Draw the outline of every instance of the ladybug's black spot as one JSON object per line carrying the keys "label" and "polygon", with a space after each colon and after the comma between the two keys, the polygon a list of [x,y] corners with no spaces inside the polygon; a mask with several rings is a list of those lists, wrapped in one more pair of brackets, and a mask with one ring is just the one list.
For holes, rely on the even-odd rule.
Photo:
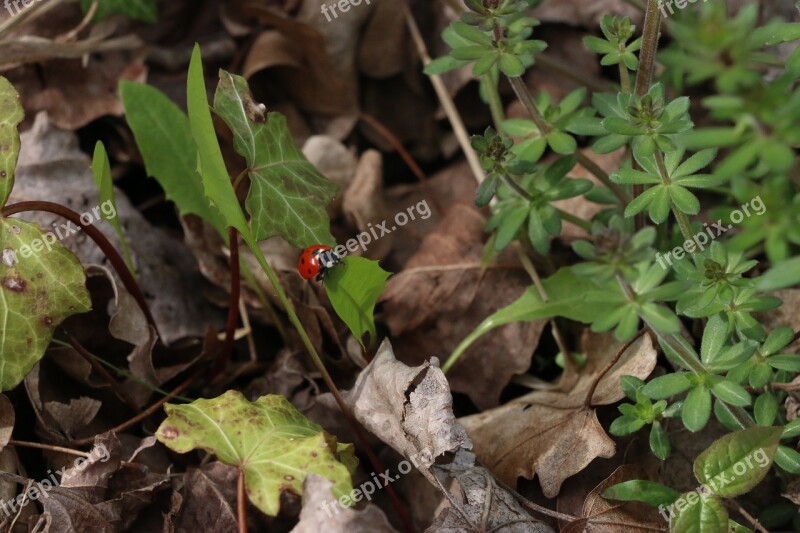
{"label": "ladybug's black spot", "polygon": [[308,274],[311,275],[313,273],[312,269],[308,268],[310,269],[307,269]]}
{"label": "ladybug's black spot", "polygon": [[305,264],[305,259],[303,258],[301,258],[300,262],[301,264]]}

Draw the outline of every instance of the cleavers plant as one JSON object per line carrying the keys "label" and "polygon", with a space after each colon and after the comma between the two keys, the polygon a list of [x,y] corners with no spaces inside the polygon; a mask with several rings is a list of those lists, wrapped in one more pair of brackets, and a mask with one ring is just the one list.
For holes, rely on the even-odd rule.
{"label": "cleavers plant", "polygon": [[[673,370],[646,383],[629,375],[620,384],[628,399],[608,431],[622,437],[648,427],[652,452],[663,461],[670,454],[669,421],[675,419],[691,432],[703,431],[712,416],[733,432],[697,459],[721,466],[727,453],[763,446],[783,483],[787,474],[800,474],[800,454],[796,450],[798,425],[782,407],[788,383],[800,372],[800,356],[793,352],[799,334],[786,327],[768,326],[761,313],[781,307],[782,300],[766,291],[800,284],[795,257],[800,249],[800,161],[797,157],[800,105],[800,49],[780,58],[773,45],[800,40],[800,25],[776,20],[757,26],[758,4],[754,2],[731,15],[723,1],[701,4],[662,24],[656,0],[648,0],[641,39],[629,17],[605,16],[601,22],[601,35],[584,38],[585,47],[600,56],[601,65],[618,67],[619,90],[588,95],[589,83],[558,101],[544,91],[534,96],[523,78],[547,44],[531,38],[538,22],[528,15],[535,2],[520,0],[465,0],[467,10],[442,33],[452,52],[427,66],[429,75],[467,66],[480,82],[481,94],[490,109],[495,126],[472,138],[486,176],[477,191],[477,205],[492,209],[486,230],[492,234],[489,243],[498,251],[515,242],[549,273],[538,292],[530,289],[517,301],[489,317],[457,347],[443,367],[447,371],[479,336],[507,322],[558,317],[590,324],[593,331],[613,330],[622,342],[633,338],[644,329],[657,340]],[[672,519],[671,531],[728,531],[729,517],[719,498],[743,495],[764,477],[749,477],[742,490],[720,491]],[[576,257],[557,266],[549,255],[552,239],[561,235],[563,221],[585,229],[590,237],[571,243]],[[662,486],[649,493],[636,483],[605,494],[619,500],[641,491],[640,500],[656,505],[675,502],[680,494]],[[679,95],[687,87],[713,80],[712,93],[700,102],[709,114],[702,128],[694,127],[690,97]],[[581,219],[553,203],[574,196],[600,205],[592,220]],[[509,85],[528,114],[528,119],[506,119],[501,89]],[[756,198],[764,201],[765,211],[742,220],[728,219],[733,208]],[[729,234],[697,238],[711,221],[741,224]],[[594,159],[613,152],[623,157],[619,167],[606,170]],[[596,182],[570,177],[578,164],[595,176]],[[658,31],[671,35],[671,43],[658,55]],[[657,58],[667,67],[657,80],[652,73]],[[775,522],[773,510],[767,508],[763,519]]]}

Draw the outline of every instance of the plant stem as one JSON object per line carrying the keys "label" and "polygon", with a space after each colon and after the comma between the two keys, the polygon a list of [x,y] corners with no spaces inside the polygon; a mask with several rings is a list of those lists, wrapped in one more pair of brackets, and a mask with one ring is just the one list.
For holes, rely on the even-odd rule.
{"label": "plant stem", "polygon": [[246,511],[246,499],[245,480],[244,471],[240,468],[238,473],[237,488],[237,505],[238,527],[238,533],[248,533]]}
{"label": "plant stem", "polygon": [[7,445],[13,446],[34,448],[73,455],[77,456],[88,457],[91,455],[85,452],[59,446],[25,441],[21,441],[10,439]]}
{"label": "plant stem", "polygon": [[[507,77],[518,99],[526,109],[542,135],[545,136],[552,131],[552,127],[544,118],[539,111],[533,98],[521,77]],[[594,175],[620,199],[623,204],[629,203],[629,196],[619,185],[612,182],[608,174],[598,165],[579,150],[576,150],[575,155],[578,162]]]}
{"label": "plant stem", "polygon": [[[632,91],[631,83],[631,79],[630,74],[627,67],[624,62],[620,60],[618,64],[620,75],[621,88],[623,93],[628,94]],[[620,48],[620,52],[624,52],[625,47],[621,43]]]}
{"label": "plant stem", "polygon": [[491,72],[481,77],[480,83],[488,101],[492,117],[496,131],[500,132],[503,123],[505,119],[505,112],[499,92],[497,84],[497,80],[493,79]]}
{"label": "plant stem", "polygon": [[530,193],[523,188],[517,183],[515,179],[510,176],[506,175],[502,175],[501,178],[503,182],[507,185],[517,194],[530,203],[534,200]]}
{"label": "plant stem", "polygon": [[68,340],[71,347],[92,366],[92,368],[106,380],[114,391],[131,409],[134,412],[138,411],[138,406],[131,399],[114,376],[93,357],[78,341],[74,336],[68,335]]}
{"label": "plant stem", "polygon": [[562,219],[575,225],[588,232],[592,231],[591,230],[591,223],[581,218],[571,214],[559,208],[553,206],[562,218]]}
{"label": "plant stem", "polygon": [[[693,239],[690,223],[687,215],[678,209],[672,201],[670,200],[671,209],[677,221],[684,239],[688,241]],[[658,149],[655,150],[655,159],[660,175],[663,184],[667,186],[671,185],[671,180],[665,164],[663,153]]]}
{"label": "plant stem", "polygon": [[[661,22],[661,15],[658,9],[657,0],[647,0],[647,6],[645,12],[642,47],[639,56],[639,64],[634,91],[637,96],[641,97],[649,91],[655,70],[655,64],[658,47],[658,40]],[[640,213],[635,218],[635,226],[637,230],[643,228],[646,224],[645,213]],[[643,193],[644,186],[640,184],[634,184],[632,190],[634,199]]]}
{"label": "plant stem", "polygon": [[230,265],[231,271],[231,280],[229,306],[226,327],[226,335],[223,343],[220,349],[215,363],[212,368],[212,373],[215,374],[222,372],[226,364],[230,358],[233,347],[236,328],[239,317],[239,304],[241,293],[240,262],[239,257],[238,231],[234,228],[230,226],[229,231]]}
{"label": "plant stem", "polygon": [[86,233],[97,245],[105,255],[119,276],[123,285],[135,300],[144,314],[150,326],[154,328],[158,337],[162,338],[148,305],[139,285],[124,260],[119,253],[100,230],[93,226],[83,224],[78,213],[62,205],[46,201],[27,201],[4,206],[1,215],[5,217],[29,211],[40,211],[52,213],[62,217],[83,229]]}

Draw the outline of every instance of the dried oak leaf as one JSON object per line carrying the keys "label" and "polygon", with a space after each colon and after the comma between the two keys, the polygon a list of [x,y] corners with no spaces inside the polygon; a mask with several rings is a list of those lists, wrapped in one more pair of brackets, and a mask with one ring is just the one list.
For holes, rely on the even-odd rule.
{"label": "dried oak leaf", "polygon": [[355,417],[369,430],[405,457],[412,458],[415,465],[425,474],[438,456],[462,448],[470,449],[471,444],[464,430],[456,420],[452,411],[452,398],[447,381],[439,367],[436,357],[417,367],[409,367],[395,359],[390,342],[387,338],[382,343],[370,365],[361,372],[352,390],[344,394],[345,401],[352,406]]}
{"label": "dried oak leaf", "polygon": [[343,507],[331,499],[331,489],[333,485],[329,480],[323,477],[312,474],[306,477],[303,490],[304,500],[299,523],[292,529],[290,533],[316,533],[322,531],[329,533],[396,533],[395,529],[390,525],[382,510],[374,504],[370,503],[362,510],[358,510]]}
{"label": "dried oak leaf", "polygon": [[[390,279],[383,296],[385,319],[391,331],[399,358],[411,364],[419,363],[425,356],[449,354],[486,316],[516,300],[530,285],[530,280],[517,263],[499,262],[484,269],[481,263],[484,217],[475,207],[459,205],[450,210],[437,230],[428,235],[415,255],[408,261],[404,270]],[[515,374],[523,373],[529,368],[532,355],[547,321],[519,322],[499,328],[482,337],[462,357],[448,376],[453,390],[466,393],[478,407],[487,408],[497,405],[501,392]]]}
{"label": "dried oak leaf", "polygon": [[[600,424],[593,408],[584,406],[587,395],[601,371],[619,351],[621,344],[610,335],[586,334],[583,345],[588,360],[574,385],[567,391],[534,391],[497,408],[460,419],[474,443],[476,456],[500,479],[513,487],[519,475],[529,479],[538,474],[544,495],[549,498],[556,497],[565,479],[581,471],[596,457],[610,458],[615,452],[615,443],[606,433]],[[644,335],[626,350],[615,365],[601,379],[592,396],[591,405],[605,405],[613,403],[625,397],[618,382],[622,375],[632,375],[644,380],[655,367],[657,353],[649,337]]]}
{"label": "dried oak leaf", "polygon": [[174,523],[175,531],[198,531],[233,532],[237,531],[236,491],[237,469],[217,461],[195,468],[190,468],[183,479],[181,491],[172,494],[181,496],[179,508],[169,523]]}

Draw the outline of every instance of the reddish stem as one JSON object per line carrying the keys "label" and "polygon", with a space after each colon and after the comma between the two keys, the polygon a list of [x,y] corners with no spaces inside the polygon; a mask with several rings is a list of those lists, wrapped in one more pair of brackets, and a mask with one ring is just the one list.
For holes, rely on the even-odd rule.
{"label": "reddish stem", "polygon": [[240,282],[240,270],[238,237],[238,233],[235,228],[229,227],[229,240],[231,271],[231,281],[229,307],[226,328],[226,335],[215,364],[213,367],[213,373],[217,374],[223,370],[230,357],[233,347],[237,323],[239,318]]}
{"label": "reddish stem", "polygon": [[244,471],[240,469],[238,474],[237,489],[238,533],[247,533],[248,529],[247,527],[246,506],[246,499],[245,482]]}
{"label": "reddish stem", "polygon": [[120,254],[100,230],[91,225],[83,224],[80,219],[80,214],[62,205],[46,201],[27,201],[5,206],[2,210],[2,216],[6,217],[24,212],[35,211],[48,212],[62,217],[83,229],[86,233],[97,245],[105,255],[119,276],[124,286],[136,301],[144,314],[150,326],[154,328],[158,337],[161,338],[157,326],[144,296],[138,283]]}
{"label": "reddish stem", "polygon": [[631,346],[635,342],[647,331],[643,328],[632,338],[621,347],[612,359],[601,371],[595,379],[590,389],[585,398],[584,404],[584,408],[590,408],[592,405],[592,399],[595,391],[600,382],[605,376],[617,363],[621,357]]}

